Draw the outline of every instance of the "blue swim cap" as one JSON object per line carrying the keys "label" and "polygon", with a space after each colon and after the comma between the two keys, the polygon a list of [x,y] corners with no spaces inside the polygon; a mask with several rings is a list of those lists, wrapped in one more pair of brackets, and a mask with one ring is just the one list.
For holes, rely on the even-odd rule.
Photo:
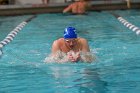
{"label": "blue swim cap", "polygon": [[77,36],[76,29],[73,27],[67,27],[66,29],[65,27],[64,34],[64,39],[71,38],[77,38]]}

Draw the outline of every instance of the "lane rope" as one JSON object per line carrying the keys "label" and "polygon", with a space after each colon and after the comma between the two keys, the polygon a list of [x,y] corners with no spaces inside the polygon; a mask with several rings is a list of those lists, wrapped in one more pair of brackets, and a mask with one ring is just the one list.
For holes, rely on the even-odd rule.
{"label": "lane rope", "polygon": [[122,17],[117,14],[113,13],[110,13],[117,18],[119,22],[120,22],[126,27],[134,32],[138,35],[140,35],[140,28],[134,25],[126,20]]}
{"label": "lane rope", "polygon": [[5,46],[11,42],[11,40],[12,42],[14,38],[18,33],[19,32],[20,32],[24,26],[34,18],[37,16],[35,15],[32,16],[26,20],[22,22],[17,26],[16,25],[15,29],[12,30],[5,38],[6,39],[3,39],[0,43],[0,58],[2,56],[3,52],[2,50],[4,46]]}

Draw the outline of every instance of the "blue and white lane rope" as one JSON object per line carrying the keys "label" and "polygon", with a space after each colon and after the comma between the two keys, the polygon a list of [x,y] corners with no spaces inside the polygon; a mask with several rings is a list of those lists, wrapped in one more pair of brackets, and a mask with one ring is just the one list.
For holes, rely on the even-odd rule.
{"label": "blue and white lane rope", "polygon": [[140,28],[132,24],[126,20],[122,17],[116,14],[112,13],[111,14],[113,15],[125,26],[134,32],[138,35],[140,35]]}
{"label": "blue and white lane rope", "polygon": [[37,16],[35,15],[22,22],[13,30],[5,37],[5,39],[0,42],[0,57],[1,57],[3,53],[2,50],[4,46],[8,44],[12,41],[19,31],[21,31],[24,26],[34,18]]}

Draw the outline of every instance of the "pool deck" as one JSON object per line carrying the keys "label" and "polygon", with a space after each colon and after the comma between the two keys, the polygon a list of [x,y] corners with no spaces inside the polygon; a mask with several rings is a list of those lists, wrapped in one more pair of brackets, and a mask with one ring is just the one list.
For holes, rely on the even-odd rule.
{"label": "pool deck", "polygon": [[[48,13],[61,13],[65,7],[69,5],[69,3],[58,3],[56,4],[52,4],[44,5],[38,4],[30,5],[32,4],[26,5],[0,5],[0,16],[7,16],[22,15],[33,14]],[[128,8],[127,3],[126,1],[117,1],[118,0],[111,2],[112,1],[108,2],[110,1],[104,2],[99,1],[93,2],[91,2],[92,8],[91,7],[90,11],[94,11],[109,10],[116,10],[120,9],[118,10],[127,9],[140,9],[140,1],[138,2],[131,2],[130,7],[131,8]]]}

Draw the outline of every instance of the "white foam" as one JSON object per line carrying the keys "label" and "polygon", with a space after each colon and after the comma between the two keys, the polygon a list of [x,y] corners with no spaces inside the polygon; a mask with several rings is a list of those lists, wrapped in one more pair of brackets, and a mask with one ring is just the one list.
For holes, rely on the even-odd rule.
{"label": "white foam", "polygon": [[50,55],[45,58],[44,62],[51,63],[55,62],[60,63],[70,62],[67,56],[68,55],[70,55],[70,53],[75,60],[79,55],[81,56],[81,60],[79,61],[84,62],[93,62],[96,58],[96,56],[89,52],[84,53],[86,52],[76,52],[76,53],[72,51],[68,52],[67,54],[60,51],[58,52],[57,52],[55,56]]}
{"label": "white foam", "polygon": [[45,58],[44,62],[48,63],[52,63],[56,62],[59,63],[63,63],[68,62],[68,60],[66,54],[60,51],[59,51],[55,54],[57,55],[53,55],[51,54]]}

